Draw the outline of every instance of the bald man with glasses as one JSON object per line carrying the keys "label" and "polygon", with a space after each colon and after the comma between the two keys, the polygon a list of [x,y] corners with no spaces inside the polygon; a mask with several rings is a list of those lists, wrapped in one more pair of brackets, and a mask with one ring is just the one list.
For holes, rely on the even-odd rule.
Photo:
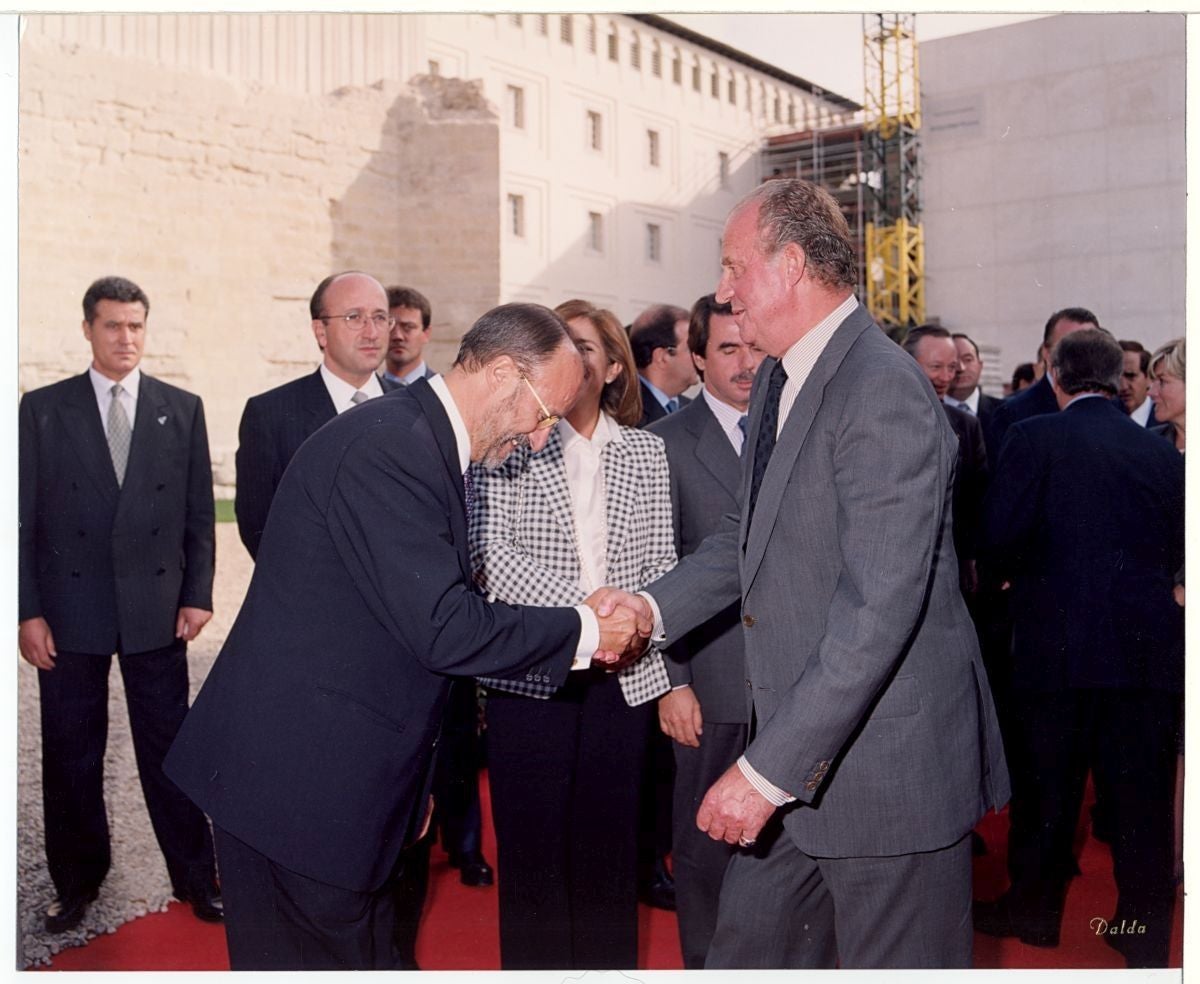
{"label": "bald man with glasses", "polygon": [[381,380],[376,371],[384,357],[394,320],[389,311],[387,295],[379,281],[364,273],[352,271],[330,275],[318,285],[310,301],[311,328],[324,358],[315,372],[251,398],[247,403],[239,426],[239,445],[236,455],[236,484],[235,507],[240,537],[252,557],[256,558],[273,497],[284,471],[298,447],[322,425],[354,405],[381,395],[393,386]]}

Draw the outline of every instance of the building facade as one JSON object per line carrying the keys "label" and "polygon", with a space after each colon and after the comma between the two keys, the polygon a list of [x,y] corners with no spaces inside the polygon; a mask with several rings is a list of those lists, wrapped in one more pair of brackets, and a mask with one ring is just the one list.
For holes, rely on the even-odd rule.
{"label": "building facade", "polygon": [[245,398],[311,369],[320,358],[308,324],[307,299],[314,285],[332,270],[354,268],[426,291],[435,309],[431,365],[446,369],[463,331],[487,308],[508,300],[532,300],[551,305],[576,295],[604,304],[627,321],[651,301],[688,304],[717,283],[720,227],[730,206],[761,179],[758,150],[770,133],[847,120],[856,104],[656,16],[580,14],[261,14],[30,15],[22,20],[19,115],[20,384],[24,390],[82,370],[88,362],[78,299],[93,278],[115,272],[140,282],[153,301],[145,369],[205,397],[217,484],[228,492],[238,421]]}

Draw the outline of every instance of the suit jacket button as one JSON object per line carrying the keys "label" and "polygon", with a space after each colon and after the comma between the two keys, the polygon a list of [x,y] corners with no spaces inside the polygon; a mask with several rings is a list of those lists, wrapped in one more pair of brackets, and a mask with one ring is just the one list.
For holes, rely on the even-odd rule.
{"label": "suit jacket button", "polygon": [[756,621],[755,617],[748,614],[743,616],[743,623],[745,627],[749,628],[754,626]]}
{"label": "suit jacket button", "polygon": [[79,570],[72,570],[71,575],[72,577],[77,578],[81,576]]}
{"label": "suit jacket button", "polygon": [[751,680],[747,679],[745,682],[747,687],[751,689],[753,688],[753,686]]}
{"label": "suit jacket button", "polygon": [[159,483],[156,487],[156,491],[161,491],[166,487],[164,483]]}
{"label": "suit jacket button", "polygon": [[165,573],[166,572],[165,568],[160,566],[157,570],[156,573],[157,575],[161,575]]}
{"label": "suit jacket button", "polygon": [[814,780],[805,783],[805,789],[810,792],[815,791],[819,783]]}
{"label": "suit jacket button", "polygon": [[159,528],[155,527],[151,532],[153,536],[157,536],[159,533]]}
{"label": "suit jacket button", "polygon": [[86,532],[83,530],[78,530],[77,532],[79,537],[82,538],[86,536]]}
{"label": "suit jacket button", "polygon": [[818,769],[822,771],[827,771],[830,765],[829,761],[823,761],[818,764]]}

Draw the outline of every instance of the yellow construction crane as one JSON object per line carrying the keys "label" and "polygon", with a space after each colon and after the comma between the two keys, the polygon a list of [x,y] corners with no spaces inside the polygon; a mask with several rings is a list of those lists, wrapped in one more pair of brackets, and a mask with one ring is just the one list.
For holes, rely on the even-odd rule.
{"label": "yellow construction crane", "polygon": [[914,14],[863,14],[865,106],[864,137],[869,205],[869,216],[865,231],[867,307],[885,330],[904,330],[925,321],[924,279],[924,245],[921,212],[919,140],[921,121],[918,61]]}

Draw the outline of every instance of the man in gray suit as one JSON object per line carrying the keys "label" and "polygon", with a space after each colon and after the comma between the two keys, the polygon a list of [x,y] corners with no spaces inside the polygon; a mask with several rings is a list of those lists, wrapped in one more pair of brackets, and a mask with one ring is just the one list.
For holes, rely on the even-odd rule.
{"label": "man in gray suit", "polygon": [[[745,696],[743,647],[739,613],[735,602],[701,629],[686,636],[664,654],[673,690],[658,700],[661,729],[674,740],[675,765],[672,854],[682,955],[686,969],[702,969],[715,926],[720,888],[732,847],[708,837],[695,826],[694,817],[705,793],[746,747],[749,717]],[[740,456],[744,450],[746,415],[752,384],[764,353],[742,340],[728,304],[717,304],[712,294],[699,298],[691,312],[687,344],[703,380],[702,394],[676,413],[655,422],[648,429],[663,439],[669,461],[673,520],[677,552],[682,556],[695,550],[718,525],[722,515],[739,510]]]}
{"label": "man in gray suit", "polygon": [[[718,300],[729,300],[743,338],[769,353],[751,399],[740,518],[731,514],[702,546],[640,595],[643,612],[657,605],[656,631],[673,641],[740,598],[751,717],[750,744],[705,796],[696,821],[712,838],[741,845],[726,871],[707,967],[967,967],[972,959],[970,831],[985,810],[1007,801],[1008,781],[995,715],[974,632],[959,587],[950,528],[955,437],[921,368],[883,334],[853,296],[858,270],[850,233],[833,197],[806,181],[767,181],[736,206],[726,222]],[[638,597],[612,592],[602,605],[639,604]]]}

